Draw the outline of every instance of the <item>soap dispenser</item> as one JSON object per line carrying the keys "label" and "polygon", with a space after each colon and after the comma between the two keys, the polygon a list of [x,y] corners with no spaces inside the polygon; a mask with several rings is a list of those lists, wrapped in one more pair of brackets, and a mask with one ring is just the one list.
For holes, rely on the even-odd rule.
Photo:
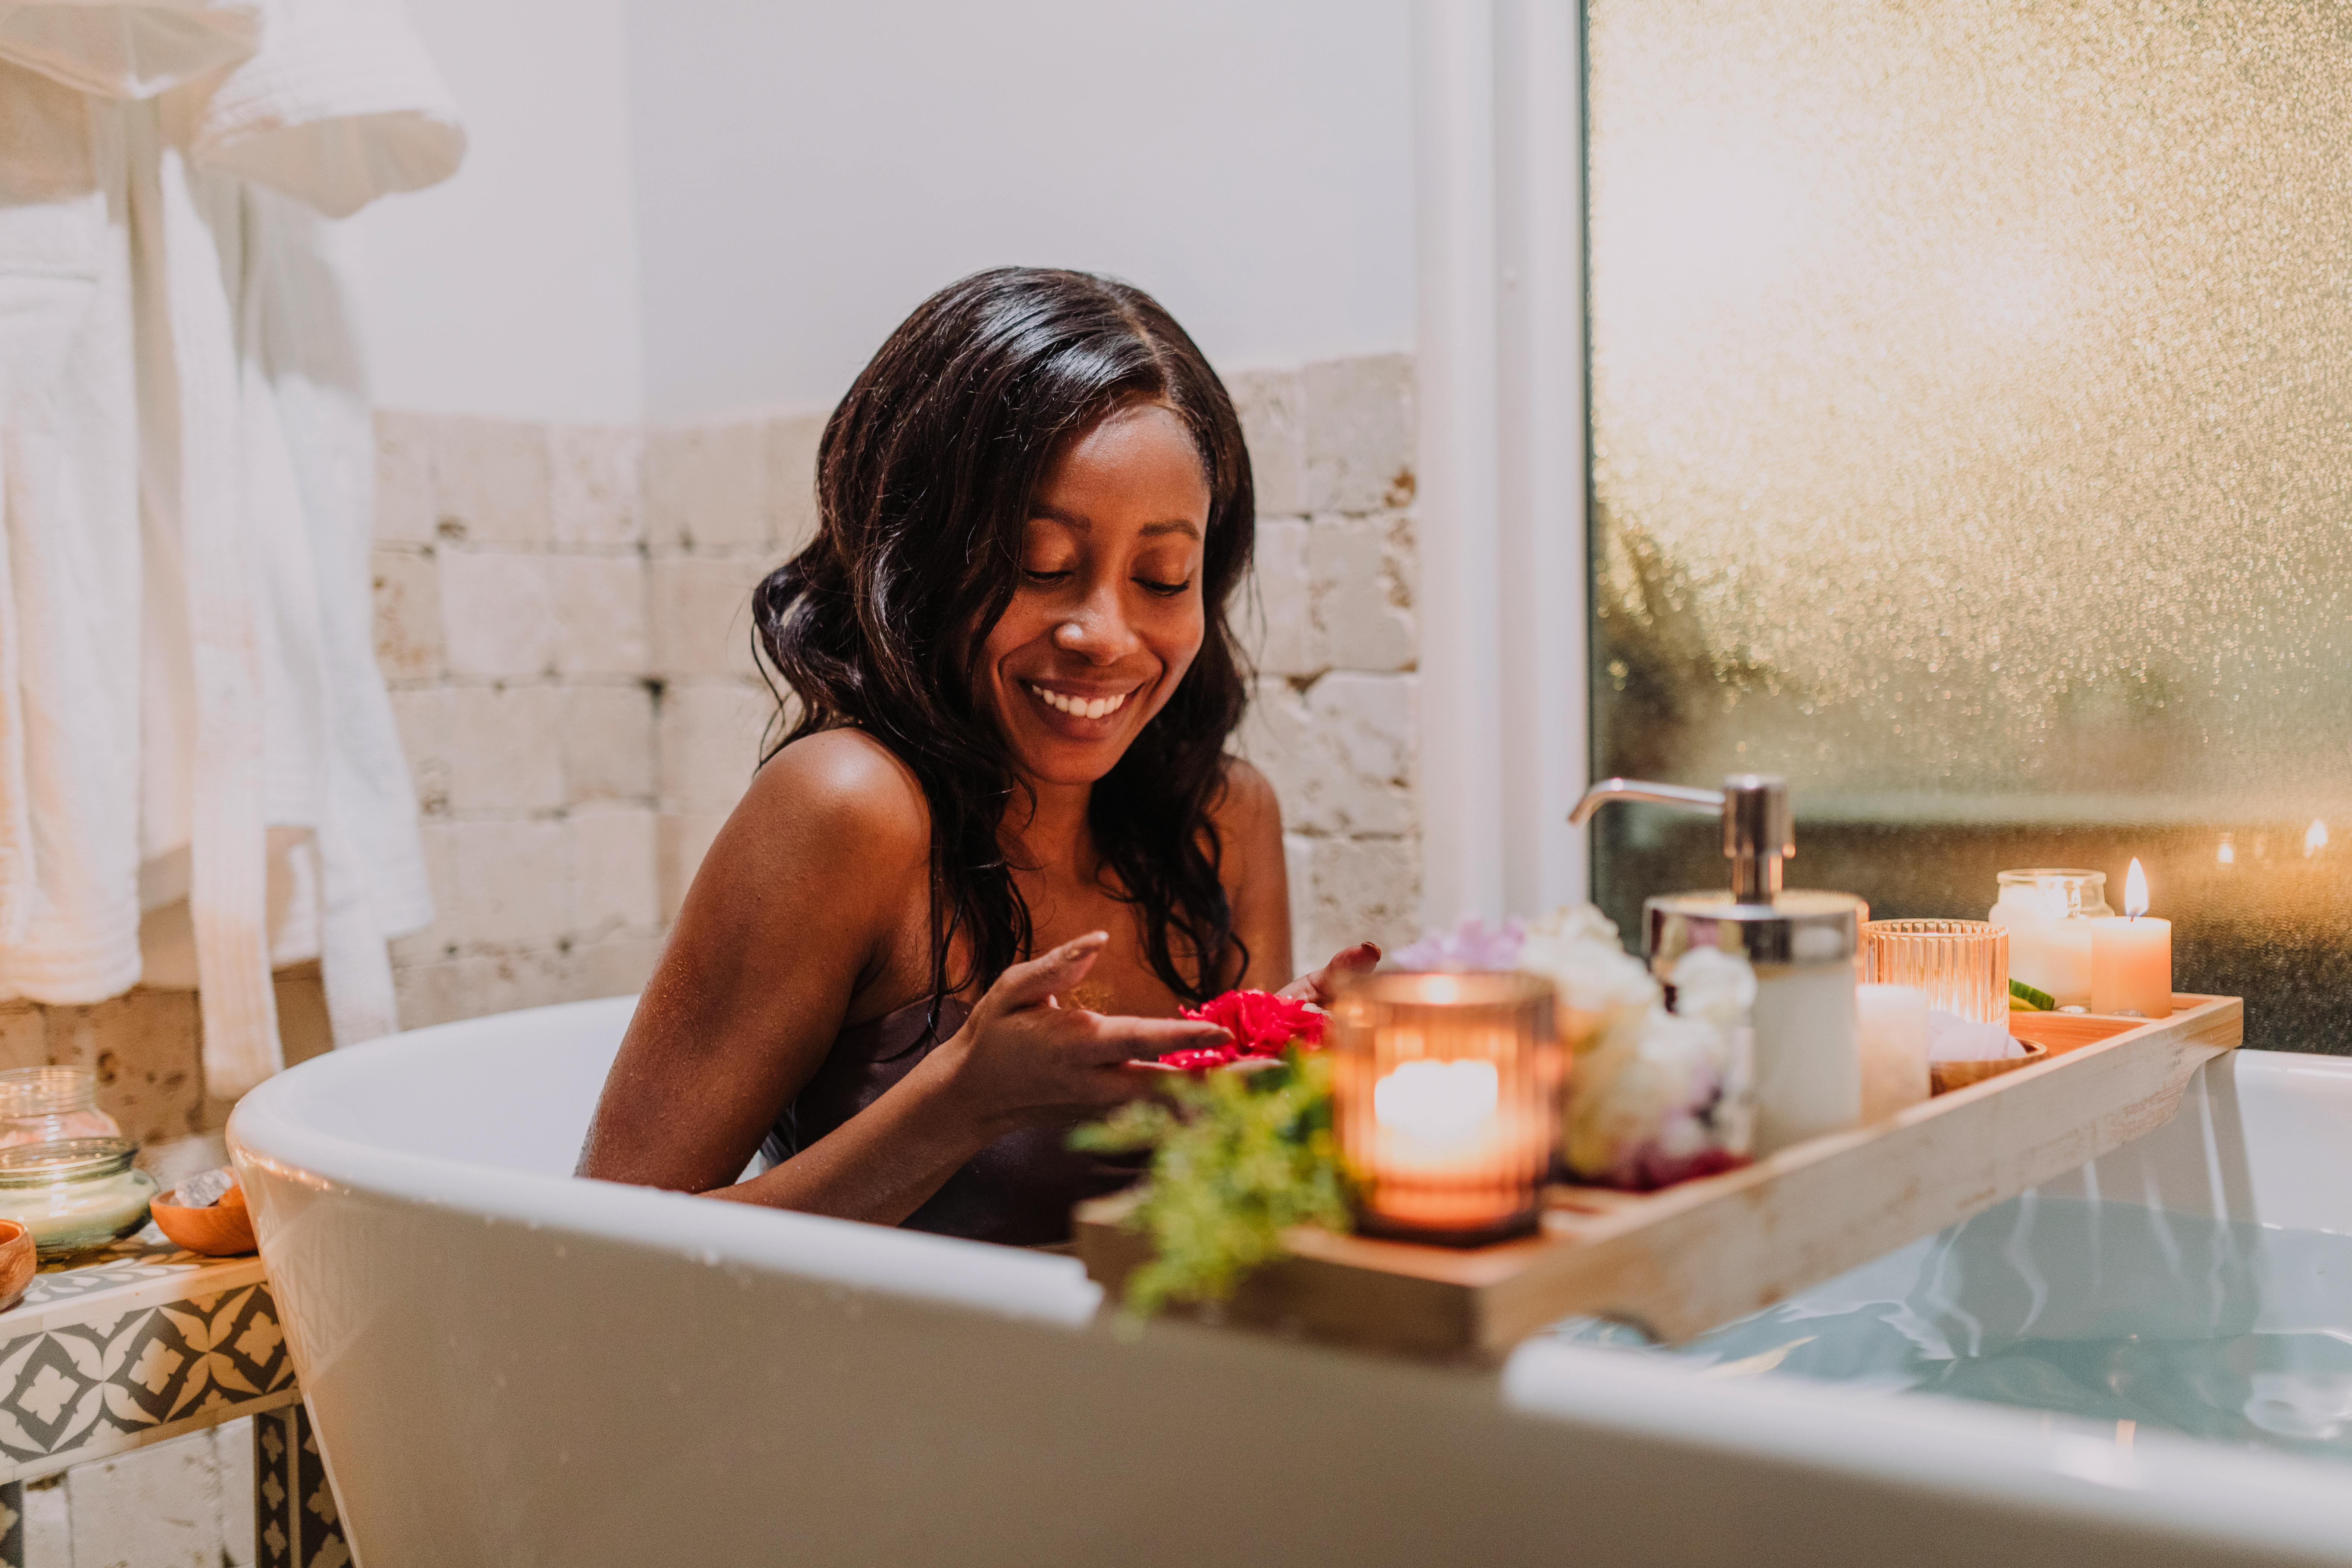
{"label": "soap dispenser", "polygon": [[1721,791],[1612,778],[1591,786],[1570,817],[1580,827],[1608,801],[1637,801],[1720,814],[1724,855],[1732,861],[1729,889],[1678,893],[1651,898],[1644,904],[1645,947],[1653,967],[1664,979],[1682,954],[1696,947],[1715,947],[1747,958],[1759,982],[1752,1012],[1757,1153],[1764,1155],[1809,1138],[1857,1126],[1862,1117],[1862,1080],[1856,994],[1860,931],[1869,913],[1864,900],[1844,893],[1782,889],[1782,861],[1795,854],[1793,820],[1784,779],[1744,773],[1727,778]]}

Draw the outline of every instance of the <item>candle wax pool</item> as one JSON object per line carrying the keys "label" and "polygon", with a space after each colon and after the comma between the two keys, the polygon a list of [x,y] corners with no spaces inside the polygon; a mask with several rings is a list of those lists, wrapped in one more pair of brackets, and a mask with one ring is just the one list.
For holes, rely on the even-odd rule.
{"label": "candle wax pool", "polygon": [[1987,918],[2011,931],[2010,977],[2050,994],[2058,1006],[2086,1005],[2091,1002],[2092,980],[2091,952],[2094,928],[2114,916],[2053,918],[2032,902],[2005,899],[1992,907]]}
{"label": "candle wax pool", "polygon": [[152,1177],[135,1168],[99,1179],[62,1182],[45,1187],[0,1189],[0,1216],[22,1221],[33,1236],[37,1250],[44,1257],[101,1246],[138,1229],[148,1218],[150,1203],[159,1189]]}

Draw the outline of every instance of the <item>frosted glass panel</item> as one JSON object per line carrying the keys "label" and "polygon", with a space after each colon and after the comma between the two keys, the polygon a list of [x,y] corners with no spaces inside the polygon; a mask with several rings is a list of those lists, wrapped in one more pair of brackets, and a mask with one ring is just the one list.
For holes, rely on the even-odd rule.
{"label": "frosted glass panel", "polygon": [[[1596,744],[1599,770],[1700,783],[1741,768],[1789,773],[1801,821],[1791,881],[1863,893],[1883,916],[1983,915],[2004,866],[2075,863],[2121,875],[2137,854],[2176,929],[2179,985],[2247,994],[2250,1041],[2304,1049],[2352,1049],[2352,16],[2304,0],[2168,4],[1855,0],[1589,0]],[[1598,889],[1622,923],[1649,892],[1721,880],[1707,826],[1629,812],[1597,841]]]}

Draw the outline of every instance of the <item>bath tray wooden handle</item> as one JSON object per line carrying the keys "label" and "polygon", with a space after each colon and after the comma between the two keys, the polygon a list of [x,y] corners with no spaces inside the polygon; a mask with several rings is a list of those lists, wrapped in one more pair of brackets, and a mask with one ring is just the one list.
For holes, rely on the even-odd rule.
{"label": "bath tray wooden handle", "polygon": [[[1224,1321],[1404,1353],[1490,1361],[1559,1317],[1584,1312],[1639,1322],[1664,1340],[1677,1341],[1779,1300],[2056,1177],[2170,1121],[2195,1070],[2241,1042],[2243,1006],[2236,997],[2179,995],[2170,1019],[2149,1021],[2084,1015],[2011,1015],[2012,1033],[2048,1050],[2047,1058],[1937,1097],[1875,1125],[1809,1141],[1746,1168],[1643,1195],[1576,1187],[1552,1189],[1539,1236],[1466,1252],[1301,1228],[1290,1236],[1294,1257],[1253,1274],[1223,1315]],[[1119,1225],[1136,1200],[1128,1194],[1080,1205],[1076,1237],[1090,1275],[1114,1294],[1149,1255],[1147,1241]]]}

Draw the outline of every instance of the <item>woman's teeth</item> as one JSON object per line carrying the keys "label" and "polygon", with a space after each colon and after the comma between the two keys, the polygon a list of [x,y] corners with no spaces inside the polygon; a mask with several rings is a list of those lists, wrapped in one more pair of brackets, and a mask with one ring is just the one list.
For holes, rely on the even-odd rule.
{"label": "woman's teeth", "polygon": [[1057,710],[1080,718],[1094,719],[1104,717],[1121,708],[1130,693],[1087,700],[1070,698],[1034,684],[1029,684],[1028,689],[1043,701]]}

